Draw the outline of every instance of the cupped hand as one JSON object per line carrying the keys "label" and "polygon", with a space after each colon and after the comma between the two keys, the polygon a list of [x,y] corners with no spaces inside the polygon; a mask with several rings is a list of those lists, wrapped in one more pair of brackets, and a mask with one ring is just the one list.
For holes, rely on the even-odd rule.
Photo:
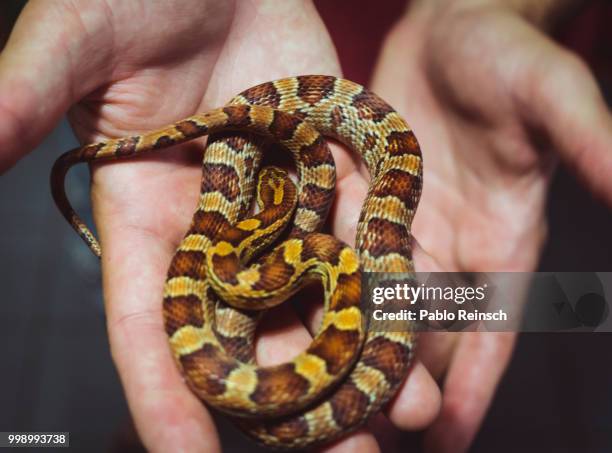
{"label": "cupped hand", "polygon": [[[571,169],[595,195],[612,204],[612,117],[587,66],[575,56],[542,33],[548,14],[559,13],[554,2],[520,1],[415,1],[387,39],[374,78],[373,89],[405,115],[424,149],[424,191],[413,230],[423,252],[416,260],[417,270],[442,269],[448,271],[534,271],[546,234],[545,202],[551,176],[558,160]],[[507,333],[469,333],[460,335],[440,334],[422,337],[420,357],[443,386],[442,412],[427,432],[425,442],[428,451],[457,452],[468,450],[511,354],[515,336]]]}
{"label": "cupped hand", "polygon": [[[315,9],[309,1],[208,1],[32,0],[26,6],[0,59],[0,169],[6,169],[42,140],[66,112],[80,141],[89,142],[146,131],[225,103],[242,89],[267,80],[306,73],[341,74],[334,50]],[[161,303],[162,287],[170,259],[189,224],[197,202],[200,176],[201,142],[174,148],[145,158],[93,166],[92,193],[95,221],[101,238],[103,282],[111,348],[137,429],[146,447],[154,451],[214,451],[220,448],[214,424],[203,404],[187,389],[172,359],[162,324]],[[390,419],[401,428],[415,429],[427,425],[437,413],[440,398],[437,386],[422,364],[416,363],[401,393],[387,411]],[[354,241],[354,223],[340,223],[355,216],[367,187],[348,151],[335,146],[338,174],[337,208],[334,212],[334,233],[348,242]],[[257,344],[263,364],[287,359],[305,347],[311,338],[290,309],[282,309],[285,321]],[[363,429],[330,449],[362,448],[366,451],[377,450],[376,440]]]}

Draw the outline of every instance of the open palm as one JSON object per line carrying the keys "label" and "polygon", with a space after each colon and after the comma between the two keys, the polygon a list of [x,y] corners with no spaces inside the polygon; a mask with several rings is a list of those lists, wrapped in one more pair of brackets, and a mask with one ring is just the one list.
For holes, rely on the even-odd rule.
{"label": "open palm", "polygon": [[[518,14],[503,2],[438,2],[416,1],[388,38],[376,72],[373,88],[409,119],[424,150],[424,193],[415,221],[414,233],[421,247],[416,263],[417,270],[439,269],[464,272],[531,271],[535,269],[546,234],[545,204],[549,182],[557,161],[562,161],[578,175],[592,192],[612,204],[612,118],[588,69],[578,58],[555,43],[531,24],[537,19]],[[433,451],[462,451],[468,447],[485,412],[498,380],[506,365],[513,345],[513,334],[432,335],[422,339],[420,356],[434,376],[443,381],[443,400],[441,414],[427,434],[426,443]]]}
{"label": "open palm", "polygon": [[[276,78],[305,73],[340,74],[335,52],[311,2],[267,2],[163,1],[99,1],[39,0],[28,3],[0,60],[0,97],[2,166],[6,168],[44,137],[69,108],[69,118],[80,141],[88,142],[135,133],[165,125],[196,112],[225,104],[233,95],[254,84]],[[163,283],[172,254],[187,228],[196,206],[200,176],[201,143],[197,142],[131,161],[94,166],[92,178],[92,195],[95,218],[103,249],[102,271],[109,335],[113,355],[140,435],[149,450],[219,450],[215,427],[203,404],[186,388],[172,359],[162,325],[161,298]],[[438,409],[438,388],[422,365],[418,365],[388,415],[400,428],[421,428],[431,421]],[[334,220],[335,234],[349,242],[353,241],[355,221],[367,184],[348,151],[335,146],[339,184]],[[265,363],[284,361],[305,347],[311,337],[288,308],[284,312],[288,322],[259,342],[258,351]],[[363,430],[333,448],[377,448],[373,437]]]}

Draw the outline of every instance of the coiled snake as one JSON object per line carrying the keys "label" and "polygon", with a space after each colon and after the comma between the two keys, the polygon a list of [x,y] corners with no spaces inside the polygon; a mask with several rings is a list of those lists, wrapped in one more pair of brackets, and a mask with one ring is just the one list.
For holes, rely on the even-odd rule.
{"label": "coiled snake", "polygon": [[[63,154],[52,168],[52,195],[64,216],[98,257],[101,251],[97,240],[72,209],[65,194],[64,179],[69,168],[76,163],[128,157],[167,147],[211,133],[203,160],[203,173],[200,200],[190,227],[171,262],[163,295],[164,325],[174,357],[190,388],[206,403],[232,416],[247,434],[269,447],[302,448],[337,438],[360,425],[390,399],[408,371],[414,338],[411,332],[371,332],[359,305],[361,272],[413,272],[410,226],[422,188],[422,160],[417,140],[405,121],[388,104],[362,86],[337,77],[313,75],[288,78],[255,86],[236,96],[226,107],[190,117],[162,129],[140,135],[88,145]],[[322,325],[309,348],[288,363],[264,368],[254,364],[253,339],[259,311],[282,302],[311,280],[320,280],[325,292],[325,312]],[[333,137],[360,154],[370,172],[371,182],[357,227],[356,252],[333,237],[319,233],[331,205],[335,183],[334,161],[321,135]],[[279,151],[279,144],[293,154],[298,175],[297,189],[283,171],[272,167],[258,171],[263,149]],[[261,250],[274,242],[292,218],[294,224],[286,240],[259,258]],[[258,172],[257,195],[260,212],[246,219]]]}

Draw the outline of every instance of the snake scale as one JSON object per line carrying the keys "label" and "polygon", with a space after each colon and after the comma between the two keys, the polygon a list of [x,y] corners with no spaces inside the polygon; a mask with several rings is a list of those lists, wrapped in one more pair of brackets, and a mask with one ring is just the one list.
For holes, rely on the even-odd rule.
{"label": "snake scale", "polygon": [[[422,157],[414,134],[398,113],[376,95],[354,82],[330,76],[310,75],[287,78],[249,88],[231,100],[225,107],[189,117],[159,130],[84,146],[61,155],[51,174],[52,194],[61,212],[97,256],[102,252],[96,238],[70,207],[63,184],[68,169],[76,163],[125,158],[210,135],[204,155],[200,199],[188,231],[180,243],[169,268],[163,296],[164,325],[175,360],[191,390],[211,406],[230,415],[247,435],[268,446],[282,449],[301,448],[328,442],[358,427],[392,397],[406,375],[414,346],[414,332],[372,332],[359,305],[361,272],[413,272],[411,225],[422,187]],[[254,360],[254,333],[261,311],[285,300],[310,281],[318,281],[324,288],[325,312],[322,323],[310,347],[289,362],[275,366],[259,367]],[[359,154],[370,172],[370,186],[357,225],[356,251],[331,236],[319,233],[332,203],[335,185],[335,164],[323,136],[334,138]],[[287,151],[293,155],[298,176],[297,188],[284,171],[271,166],[260,170],[262,154]],[[255,188],[260,212],[248,217]],[[282,233],[292,219],[294,227]]]}

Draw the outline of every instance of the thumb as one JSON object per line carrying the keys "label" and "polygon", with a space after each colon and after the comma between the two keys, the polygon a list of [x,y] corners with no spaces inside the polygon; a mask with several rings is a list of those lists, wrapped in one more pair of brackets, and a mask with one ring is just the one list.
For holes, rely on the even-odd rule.
{"label": "thumb", "polygon": [[86,1],[80,2],[78,11],[69,1],[57,0],[37,0],[28,2],[18,19],[5,47],[0,55],[0,173],[5,171],[42,140],[58,122],[72,104],[93,90],[108,77],[111,33],[104,33],[110,23],[104,20],[105,14],[101,14],[93,8],[99,8]]}
{"label": "thumb", "polygon": [[595,195],[601,198],[612,208],[612,120],[612,116],[597,84],[587,65],[578,56],[548,40],[544,45],[548,48],[533,65],[531,71],[526,71],[519,97],[520,103],[537,127],[545,131],[563,162],[583,181],[585,186]]}

